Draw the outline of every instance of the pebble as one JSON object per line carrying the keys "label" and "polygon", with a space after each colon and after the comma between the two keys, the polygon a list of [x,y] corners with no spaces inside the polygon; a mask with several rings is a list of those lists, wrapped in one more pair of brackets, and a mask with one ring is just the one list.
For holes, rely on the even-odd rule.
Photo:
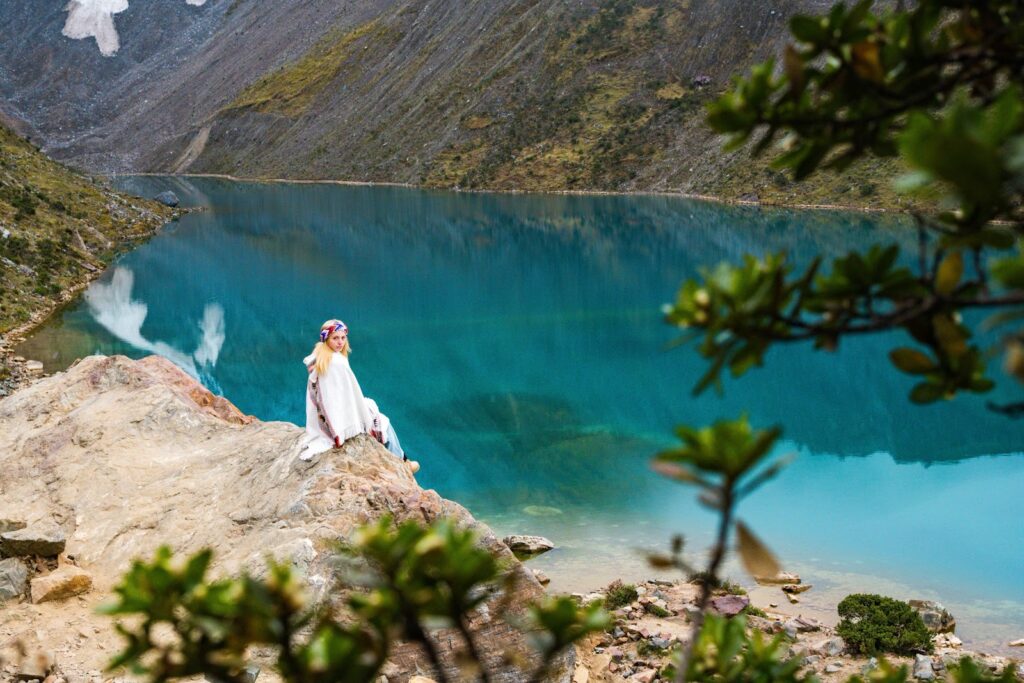
{"label": "pebble", "polygon": [[832,663],[827,665],[824,669],[825,673],[834,673],[838,672],[842,670],[842,666],[836,663]]}
{"label": "pebble", "polygon": [[1008,646],[1019,647],[1024,647],[1024,638],[1022,638],[1010,642]]}

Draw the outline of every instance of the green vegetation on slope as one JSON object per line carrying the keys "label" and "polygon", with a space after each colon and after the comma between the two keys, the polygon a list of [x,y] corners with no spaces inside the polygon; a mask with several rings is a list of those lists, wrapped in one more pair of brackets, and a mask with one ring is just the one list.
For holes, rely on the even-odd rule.
{"label": "green vegetation on slope", "polygon": [[[292,117],[301,116],[316,98],[338,77],[346,63],[364,41],[380,42],[388,39],[391,32],[377,21],[370,21],[350,31],[330,31],[303,57],[264,77],[246,89],[229,105],[228,109],[254,109],[261,112],[273,112]],[[391,35],[393,41],[397,36]]]}
{"label": "green vegetation on slope", "polygon": [[[587,189],[615,190],[636,177],[641,169],[661,154],[685,117],[698,113],[709,96],[705,87],[650,75],[646,60],[657,46],[682,28],[684,5],[669,3],[640,5],[636,0],[608,0],[598,11],[580,24],[567,17],[544,54],[543,74],[534,81],[543,85],[533,88],[522,78],[512,83],[514,110],[511,116],[502,116],[502,112],[480,112],[462,119],[463,139],[442,152],[421,179],[427,186],[535,190]],[[500,117],[508,121],[502,125],[481,125]]]}
{"label": "green vegetation on slope", "polygon": [[111,191],[49,159],[27,142],[0,125],[0,335],[48,311],[71,290],[102,270],[117,253],[150,234],[174,213],[156,202],[132,198]]}

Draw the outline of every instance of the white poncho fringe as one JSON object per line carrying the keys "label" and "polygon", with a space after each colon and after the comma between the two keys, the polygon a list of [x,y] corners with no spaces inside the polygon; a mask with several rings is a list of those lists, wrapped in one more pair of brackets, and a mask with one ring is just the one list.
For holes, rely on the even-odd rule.
{"label": "white poncho fringe", "polygon": [[[320,377],[314,366],[309,373],[306,395],[306,434],[303,441],[302,454],[303,459],[308,459],[333,447],[335,435],[343,443],[348,439],[362,433],[368,433],[376,427],[365,398],[346,356],[336,351],[332,356],[326,376]],[[316,360],[312,353],[302,361],[308,369]],[[318,410],[317,402],[324,411]]]}

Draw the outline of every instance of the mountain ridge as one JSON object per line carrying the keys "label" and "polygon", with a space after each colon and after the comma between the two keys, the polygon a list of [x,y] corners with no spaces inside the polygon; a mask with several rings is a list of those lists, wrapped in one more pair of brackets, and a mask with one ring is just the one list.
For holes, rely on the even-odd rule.
{"label": "mountain ridge", "polygon": [[786,23],[793,13],[823,11],[825,0],[748,4],[733,0],[582,0],[572,4],[521,0],[475,3],[452,0],[367,0],[341,5],[323,0],[211,0],[197,7],[175,0],[135,3],[117,16],[122,46],[114,57],[105,57],[85,41],[58,39],[62,13],[55,9],[0,8],[18,48],[0,58],[0,97],[55,157],[92,171],[200,173],[249,177],[391,182],[438,188],[555,191],[677,192],[793,203],[900,206],[881,180],[899,173],[895,166],[867,160],[843,178],[827,177],[796,188],[763,160],[749,161],[744,152],[727,154],[703,120],[704,105],[728,87],[731,76],[780,51],[787,39]]}

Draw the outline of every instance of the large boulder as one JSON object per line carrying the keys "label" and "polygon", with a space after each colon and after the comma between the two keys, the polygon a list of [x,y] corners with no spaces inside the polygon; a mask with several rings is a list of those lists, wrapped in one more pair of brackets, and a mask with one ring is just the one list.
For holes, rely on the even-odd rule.
{"label": "large boulder", "polygon": [[522,535],[511,535],[503,538],[503,543],[515,554],[520,557],[528,557],[540,554],[548,551],[554,548],[554,544],[546,538],[538,536]]}
{"label": "large boulder", "polygon": [[955,631],[956,621],[953,615],[941,604],[933,601],[923,600],[910,600],[908,603],[912,609],[920,615],[927,629],[932,633],[951,633]]}
{"label": "large boulder", "polygon": [[19,598],[25,594],[28,581],[28,568],[20,559],[14,558],[0,560],[0,605],[10,600]]}
{"label": "large boulder", "polygon": [[172,191],[168,190],[160,193],[155,196],[154,199],[164,205],[170,207],[177,207],[180,202],[176,194]]}
{"label": "large boulder", "polygon": [[[411,520],[428,523],[443,517],[479,533],[480,543],[514,571],[513,617],[545,594],[532,573],[516,561],[507,546],[459,505],[419,486],[407,467],[370,437],[359,436],[306,462],[297,458],[304,431],[292,423],[253,421],[226,402],[212,401],[203,388],[168,361],[154,356],[137,362],[123,357],[91,357],[82,360],[65,372],[44,378],[0,401],[0,518],[25,519],[29,529],[48,520],[67,531],[66,554],[91,575],[94,589],[75,601],[9,604],[5,609],[24,632],[45,631],[49,638],[77,644],[62,655],[61,668],[73,681],[102,666],[121,645],[108,619],[94,614],[135,558],[150,558],[161,544],[171,544],[176,554],[187,555],[208,547],[215,548],[214,575],[264,570],[267,556],[291,563],[305,578],[314,600],[323,599],[337,569],[330,550],[360,526],[389,514],[396,522]],[[525,635],[499,617],[502,606],[494,602],[473,615],[471,623],[487,664],[501,681],[514,677],[505,653],[527,652]],[[399,680],[430,668],[420,647],[405,643],[394,649],[388,679]],[[460,636],[443,632],[436,642],[451,678],[459,676]],[[573,654],[568,652],[556,668],[572,672]],[[0,623],[0,658],[4,641]]]}

